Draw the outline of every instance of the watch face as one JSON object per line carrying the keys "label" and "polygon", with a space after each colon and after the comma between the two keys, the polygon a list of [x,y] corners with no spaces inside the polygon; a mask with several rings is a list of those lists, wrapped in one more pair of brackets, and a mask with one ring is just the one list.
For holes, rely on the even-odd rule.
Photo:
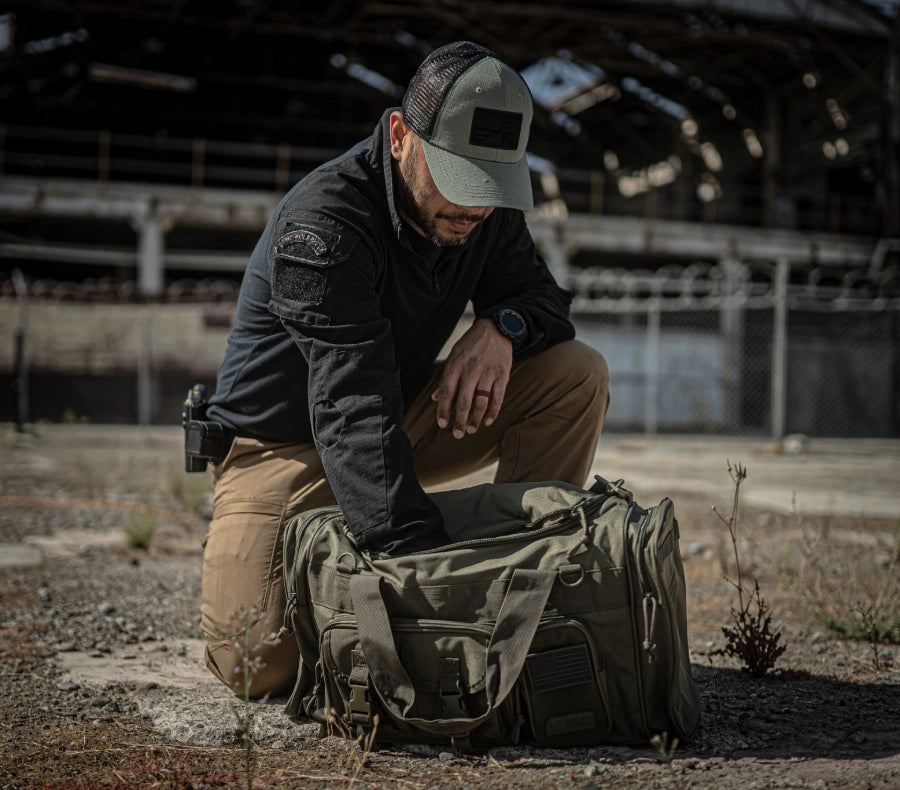
{"label": "watch face", "polygon": [[518,337],[524,334],[526,328],[523,319],[516,313],[509,310],[505,310],[500,314],[499,319],[501,326],[510,337]]}

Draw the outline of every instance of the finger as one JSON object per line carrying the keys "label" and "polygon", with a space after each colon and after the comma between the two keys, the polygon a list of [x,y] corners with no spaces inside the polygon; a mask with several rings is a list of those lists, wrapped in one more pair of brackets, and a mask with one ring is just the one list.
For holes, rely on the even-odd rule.
{"label": "finger", "polygon": [[470,423],[470,414],[473,408],[474,394],[474,388],[465,386],[461,384],[457,392],[454,411],[455,415],[453,427],[452,431],[455,438],[459,439],[463,437],[468,430]]}
{"label": "finger", "polygon": [[432,395],[432,399],[437,402],[437,423],[440,429],[446,428],[449,424],[454,400],[458,386],[458,374],[449,366],[445,366],[438,387]]}
{"label": "finger", "polygon": [[492,392],[488,407],[483,419],[484,425],[491,426],[498,416],[504,399],[507,379],[497,379],[492,386]]}
{"label": "finger", "polygon": [[466,432],[470,434],[475,433],[482,423],[483,417],[489,408],[492,398],[492,391],[488,388],[476,388],[474,392],[466,426]]}

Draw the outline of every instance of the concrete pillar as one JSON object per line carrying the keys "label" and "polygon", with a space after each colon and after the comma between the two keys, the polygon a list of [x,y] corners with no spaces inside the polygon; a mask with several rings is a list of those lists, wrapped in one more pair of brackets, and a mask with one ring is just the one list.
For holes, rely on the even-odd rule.
{"label": "concrete pillar", "polygon": [[139,425],[151,425],[155,404],[153,394],[153,376],[152,363],[153,359],[152,346],[152,317],[147,307],[141,307],[138,319],[139,323],[138,335],[139,343],[137,365],[137,417]]}
{"label": "concrete pillar", "polygon": [[569,279],[569,253],[566,247],[564,225],[561,223],[555,226],[553,234],[546,237],[541,247],[540,252],[545,259],[550,270],[559,285],[568,289]]}
{"label": "concrete pillar", "polygon": [[771,435],[773,440],[780,441],[784,438],[786,432],[787,410],[787,370],[788,348],[788,289],[790,270],[790,262],[785,258],[779,258],[776,264],[774,291],[774,301],[771,388]]}
{"label": "concrete pillar", "polygon": [[736,434],[742,431],[741,397],[744,366],[744,334],[745,330],[744,309],[745,296],[743,278],[743,265],[739,260],[727,258],[721,261],[719,265],[723,273],[723,293],[719,319],[723,356],[724,413],[725,427],[730,433]]}
{"label": "concrete pillar", "polygon": [[149,297],[159,296],[163,292],[165,283],[164,272],[165,236],[174,224],[172,217],[161,217],[152,206],[147,212],[133,219],[132,225],[138,234],[138,261],[137,292],[140,296]]}
{"label": "concrete pillar", "polygon": [[895,238],[900,236],[900,12],[895,12],[894,26],[891,39],[888,46],[884,78],[884,101],[885,113],[884,128],[883,203],[884,218],[883,223],[883,232],[885,236]]}
{"label": "concrete pillar", "polygon": [[644,433],[649,437],[656,436],[658,429],[658,410],[660,399],[661,323],[661,306],[659,298],[652,298],[647,305],[647,323],[646,334],[644,422]]}

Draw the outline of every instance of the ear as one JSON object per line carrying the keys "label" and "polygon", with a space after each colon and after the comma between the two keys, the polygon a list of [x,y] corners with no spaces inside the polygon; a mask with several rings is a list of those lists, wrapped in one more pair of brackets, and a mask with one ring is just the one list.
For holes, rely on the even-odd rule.
{"label": "ear", "polygon": [[407,136],[412,131],[400,111],[395,111],[391,113],[389,120],[389,131],[392,158],[400,161],[404,148],[404,141]]}

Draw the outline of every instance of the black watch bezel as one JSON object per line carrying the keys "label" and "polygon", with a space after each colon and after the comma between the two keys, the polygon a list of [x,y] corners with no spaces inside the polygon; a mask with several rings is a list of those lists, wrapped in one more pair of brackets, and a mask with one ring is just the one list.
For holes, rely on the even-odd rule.
{"label": "black watch bezel", "polygon": [[518,346],[525,339],[527,332],[527,326],[523,318],[518,312],[508,308],[499,311],[494,316],[494,322],[501,334],[511,340],[514,346]]}

